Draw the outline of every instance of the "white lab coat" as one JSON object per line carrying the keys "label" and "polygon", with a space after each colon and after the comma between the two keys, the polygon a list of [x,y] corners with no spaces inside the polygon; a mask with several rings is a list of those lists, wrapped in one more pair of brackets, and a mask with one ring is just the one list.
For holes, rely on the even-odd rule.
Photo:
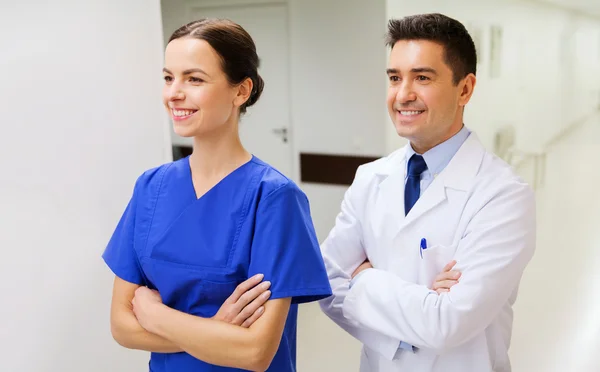
{"label": "white lab coat", "polygon": [[[386,157],[359,167],[353,183],[346,193],[335,226],[321,246],[334,295],[320,302],[323,311],[335,322],[363,343],[360,372],[506,372],[511,370],[508,354],[513,316],[512,308],[523,271],[533,255],[535,244],[535,204],[533,191],[503,161],[486,151],[472,132],[443,172],[435,178],[405,218],[404,211],[404,189],[406,168],[405,147]],[[455,269],[463,272],[460,281],[447,293],[440,295],[430,289],[435,277],[452,258],[458,261]],[[365,271],[349,290],[351,274],[367,257],[375,268]],[[416,352],[398,349],[400,340],[418,347]],[[427,249],[420,251],[421,238],[427,240]]]}

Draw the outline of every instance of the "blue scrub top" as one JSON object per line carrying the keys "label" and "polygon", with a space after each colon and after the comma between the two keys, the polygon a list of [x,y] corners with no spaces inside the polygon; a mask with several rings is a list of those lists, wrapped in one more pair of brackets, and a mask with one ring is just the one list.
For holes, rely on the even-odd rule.
{"label": "blue scrub top", "polygon": [[[130,201],[103,255],[103,259],[116,275],[126,281],[158,290],[165,305],[186,313],[206,318],[214,316],[222,304],[233,292],[238,284],[255,274],[262,273],[271,283],[272,299],[292,297],[292,303],[279,348],[268,371],[286,372],[296,370],[296,339],[297,307],[299,303],[319,300],[332,294],[311,218],[308,199],[297,185],[267,164],[253,156],[251,160],[238,168],[198,199],[193,186],[188,157],[161,166],[146,172],[138,178]],[[201,361],[186,353],[151,353],[150,370],[155,372],[170,371],[240,371],[237,369],[215,366]]]}

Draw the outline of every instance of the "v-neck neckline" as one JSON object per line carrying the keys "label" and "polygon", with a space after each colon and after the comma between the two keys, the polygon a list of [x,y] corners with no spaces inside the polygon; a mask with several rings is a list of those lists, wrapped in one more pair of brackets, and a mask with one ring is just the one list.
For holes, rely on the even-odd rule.
{"label": "v-neck neckline", "polygon": [[198,196],[195,188],[190,161],[190,154],[186,158],[186,169],[188,178],[187,182],[191,190],[191,194],[194,200],[197,201],[202,199],[213,190],[226,181],[230,177],[244,168],[249,164],[255,161],[255,157],[254,154],[251,154],[251,158],[233,170],[208,189],[202,195]]}

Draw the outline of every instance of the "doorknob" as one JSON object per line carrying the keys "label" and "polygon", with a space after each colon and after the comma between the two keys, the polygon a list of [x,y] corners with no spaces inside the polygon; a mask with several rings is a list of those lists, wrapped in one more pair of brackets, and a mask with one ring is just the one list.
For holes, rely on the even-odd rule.
{"label": "doorknob", "polygon": [[283,142],[286,143],[288,142],[288,129],[285,127],[281,127],[283,128],[278,128],[272,129],[272,132],[276,135],[277,135],[281,137]]}

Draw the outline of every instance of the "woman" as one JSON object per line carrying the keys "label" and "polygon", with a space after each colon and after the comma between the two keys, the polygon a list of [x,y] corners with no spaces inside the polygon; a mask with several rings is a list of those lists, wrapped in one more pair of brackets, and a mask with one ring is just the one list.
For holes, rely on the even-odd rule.
{"label": "woman", "polygon": [[[151,352],[150,371],[221,371],[238,369],[258,371],[295,371],[295,337],[298,304],[328,297],[331,291],[310,216],[308,199],[293,182],[245,150],[240,141],[238,130],[240,116],[261,96],[263,82],[257,71],[259,61],[253,40],[241,26],[226,20],[201,20],[185,25],[173,33],[166,48],[164,75],[164,105],[172,117],[176,134],[194,139],[193,153],[188,157],[145,172],[137,180],[132,197],[102,258],[116,275],[111,310],[111,327],[114,338],[123,346]],[[241,297],[256,298],[245,314],[232,307],[217,313],[220,307],[234,304],[242,293],[264,278],[265,282]],[[241,282],[240,288],[227,300]]]}

